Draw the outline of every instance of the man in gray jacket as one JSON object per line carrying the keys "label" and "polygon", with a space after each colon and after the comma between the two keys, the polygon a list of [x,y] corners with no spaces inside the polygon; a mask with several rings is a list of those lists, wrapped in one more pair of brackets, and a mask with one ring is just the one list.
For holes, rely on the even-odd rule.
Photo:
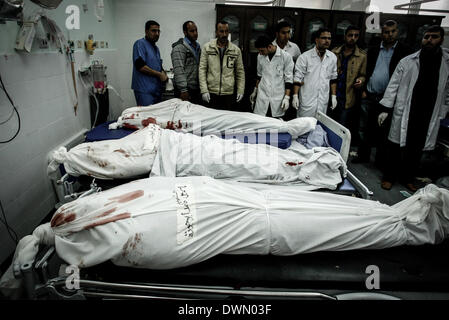
{"label": "man in gray jacket", "polygon": [[388,158],[381,185],[383,189],[389,190],[398,175],[401,182],[411,191],[416,191],[415,179],[423,151],[429,151],[434,149],[440,124],[440,120],[446,117],[449,105],[449,49],[441,48],[444,38],[444,30],[439,26],[431,26],[425,32],[422,41],[422,46],[420,50],[402,59],[396,68],[380,103],[387,109],[378,116],[378,122],[380,126],[390,114],[393,108],[391,125],[389,133],[387,149]]}
{"label": "man in gray jacket", "polygon": [[185,37],[172,44],[172,48],[171,56],[174,74],[174,86],[175,96],[183,100],[186,100],[196,104],[201,104],[202,101],[199,88],[198,72],[198,68],[201,51],[200,45],[197,41],[198,33],[196,24],[192,21],[186,21],[183,25],[183,30]]}

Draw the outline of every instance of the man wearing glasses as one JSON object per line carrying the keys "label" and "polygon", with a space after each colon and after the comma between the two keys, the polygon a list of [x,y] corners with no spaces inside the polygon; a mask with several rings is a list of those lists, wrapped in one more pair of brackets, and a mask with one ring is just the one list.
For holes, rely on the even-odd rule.
{"label": "man wearing glasses", "polygon": [[156,45],[160,35],[160,26],[156,21],[150,20],[145,23],[145,37],[136,41],[133,46],[133,63],[132,86],[138,106],[146,106],[160,102],[162,95],[162,83],[167,81],[168,77],[162,67],[162,61],[159,49]]}
{"label": "man wearing glasses", "polygon": [[[378,118],[379,125],[388,118],[392,118],[388,137],[387,152],[388,158],[382,180],[382,188],[389,190],[397,178],[411,191],[417,191],[415,179],[423,152],[434,150],[441,119],[446,117],[449,106],[449,49],[441,48],[444,38],[444,30],[439,26],[430,26],[424,34],[420,50],[406,57],[400,61],[394,72],[383,97],[380,103],[387,110],[393,109],[392,116],[387,112],[382,112]],[[443,175],[447,175],[448,173],[439,172]]]}
{"label": "man wearing glasses", "polygon": [[[298,110],[298,117],[313,117],[318,110],[326,114],[329,98],[329,86],[332,94],[332,105],[334,108],[337,104],[336,92],[337,66],[337,58],[335,54],[328,50],[331,43],[331,33],[329,29],[325,28],[320,28],[314,35],[315,43],[315,47],[300,55],[295,65],[294,76],[294,92],[292,104],[294,108]],[[300,100],[298,95],[300,90]]]}

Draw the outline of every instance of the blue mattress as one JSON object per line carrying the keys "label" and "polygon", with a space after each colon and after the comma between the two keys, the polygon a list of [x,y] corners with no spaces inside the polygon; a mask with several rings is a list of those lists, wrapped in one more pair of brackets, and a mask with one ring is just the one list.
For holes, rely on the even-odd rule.
{"label": "blue mattress", "polygon": [[[291,144],[292,140],[292,136],[288,133],[280,133],[276,135],[270,136],[270,133],[266,133],[265,137],[261,134],[242,134],[222,135],[222,138],[227,139],[236,139],[241,142],[254,144],[259,143],[264,143],[276,146],[282,149],[287,149]],[[110,122],[103,123],[92,129],[86,134],[85,142],[90,142],[123,138],[136,130],[123,128],[112,130],[108,129],[109,124],[116,121],[108,121]]]}
{"label": "blue mattress", "polygon": [[111,130],[110,131],[108,127],[110,123],[114,122],[116,121],[110,121],[99,125],[96,127],[90,130],[86,135],[85,141],[88,142],[100,141],[107,140],[119,139],[124,137],[130,134],[135,131],[135,130],[123,128]]}
{"label": "blue mattress", "polygon": [[318,120],[317,124],[318,124],[326,131],[329,144],[331,146],[337,151],[340,152],[342,145],[343,141],[341,137],[339,136],[334,132],[320,122]]}

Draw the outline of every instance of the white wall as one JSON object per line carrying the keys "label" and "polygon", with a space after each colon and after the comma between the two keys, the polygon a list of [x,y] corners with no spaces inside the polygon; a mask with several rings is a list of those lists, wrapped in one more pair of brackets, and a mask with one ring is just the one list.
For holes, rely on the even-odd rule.
{"label": "white wall", "polygon": [[[79,100],[78,112],[76,117],[73,108],[73,90],[71,70],[64,54],[58,52],[53,48],[38,50],[34,43],[32,53],[18,53],[13,50],[15,38],[19,28],[16,22],[8,22],[4,25],[0,25],[0,73],[5,86],[17,108],[21,119],[21,129],[17,137],[9,143],[0,145],[0,198],[9,224],[21,237],[31,232],[53,208],[56,202],[53,190],[46,173],[47,155],[51,150],[70,137],[78,133],[84,128],[90,128],[90,114],[87,94],[78,80],[77,85]],[[114,5],[112,1],[105,1],[106,9],[105,19],[100,28],[92,10],[81,16],[81,29],[73,33],[73,40],[80,39],[87,40],[87,34],[92,32],[113,45],[115,40],[113,19]],[[108,77],[113,86],[118,87],[116,62],[117,50],[111,49],[97,49],[93,56],[89,56],[83,48],[75,52],[76,69],[94,59],[102,59],[108,67],[107,71]],[[0,264],[14,251],[14,244],[10,239],[5,227],[0,223]],[[15,115],[11,120],[0,126],[0,140],[4,141],[12,137],[19,125]],[[8,118],[12,108],[4,93],[0,89],[0,123]],[[55,20],[66,35],[65,22],[65,7],[58,7],[57,11],[44,10]],[[110,94],[112,109],[116,116],[122,110],[117,110],[118,99]],[[33,2],[25,1],[27,13],[38,8]],[[85,0],[71,0],[70,4],[82,4]],[[60,6],[70,5],[64,2]]]}
{"label": "white wall", "polygon": [[145,22],[149,20],[156,20],[160,25],[161,33],[157,45],[160,50],[164,69],[170,69],[172,65],[170,56],[172,43],[176,42],[180,37],[184,37],[182,30],[182,24],[188,20],[192,20],[197,24],[199,35],[198,41],[202,46],[211,39],[215,38],[215,22],[216,18],[215,3],[207,1],[198,1],[194,2],[171,0],[152,0],[148,1],[142,0],[116,1],[116,17],[115,21],[117,34],[117,48],[119,53],[118,57],[117,66],[120,77],[120,81],[121,95],[127,104],[131,105],[135,105],[135,99],[131,89],[132,67],[132,48],[135,41],[145,36],[144,30]]}
{"label": "white wall", "polygon": [[[390,13],[395,13],[406,14],[408,11],[394,9],[394,6],[406,3],[411,1],[397,0],[371,0],[371,5],[376,6],[379,8],[381,12]],[[440,0],[433,2],[425,3],[421,4],[421,9],[432,9],[449,10],[449,0]],[[446,17],[442,21],[441,26],[445,27],[449,27],[449,14],[445,13],[431,12],[420,12],[419,15],[440,15]]]}

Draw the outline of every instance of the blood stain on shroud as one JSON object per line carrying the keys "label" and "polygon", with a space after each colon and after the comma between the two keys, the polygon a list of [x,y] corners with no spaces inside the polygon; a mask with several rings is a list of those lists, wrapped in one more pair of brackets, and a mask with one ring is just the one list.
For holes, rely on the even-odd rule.
{"label": "blood stain on shroud", "polygon": [[141,122],[144,127],[148,126],[150,124],[157,124],[156,119],[151,117],[148,118],[141,121],[143,122]]}
{"label": "blood stain on shroud", "polygon": [[113,151],[114,152],[118,152],[124,154],[125,157],[129,157],[130,156],[129,153],[128,154],[125,150],[121,149],[118,149]]}
{"label": "blood stain on shroud", "polygon": [[294,162],[286,162],[286,165],[293,166],[295,166],[303,164],[303,162],[296,162],[298,163]]}
{"label": "blood stain on shroud", "polygon": [[107,199],[112,201],[113,202],[109,202],[104,205],[107,206],[114,202],[123,203],[131,201],[143,196],[144,195],[144,191],[142,190],[137,190],[123,194],[119,196],[112,197]]}
{"label": "blood stain on shroud", "polygon": [[50,223],[50,226],[53,227],[57,227],[70,222],[76,219],[76,214],[74,213],[62,214],[64,213],[57,213],[52,219]]}
{"label": "blood stain on shroud", "polygon": [[127,212],[125,213],[119,214],[112,217],[97,221],[84,227],[83,229],[86,230],[93,228],[97,226],[103,225],[108,223],[113,222],[120,220],[126,219],[131,217],[131,214]]}
{"label": "blood stain on shroud", "polygon": [[135,191],[129,192],[121,195],[110,198],[107,200],[112,200],[121,203],[128,202],[136,199],[143,196],[144,195],[144,191],[142,190],[137,190]]}
{"label": "blood stain on shroud", "polygon": [[102,213],[96,216],[98,217],[98,218],[106,216],[114,212],[117,208],[118,207],[115,207]]}
{"label": "blood stain on shroud", "polygon": [[123,127],[130,129],[138,130],[139,128],[135,125],[130,124],[125,122],[124,124],[123,122]]}

